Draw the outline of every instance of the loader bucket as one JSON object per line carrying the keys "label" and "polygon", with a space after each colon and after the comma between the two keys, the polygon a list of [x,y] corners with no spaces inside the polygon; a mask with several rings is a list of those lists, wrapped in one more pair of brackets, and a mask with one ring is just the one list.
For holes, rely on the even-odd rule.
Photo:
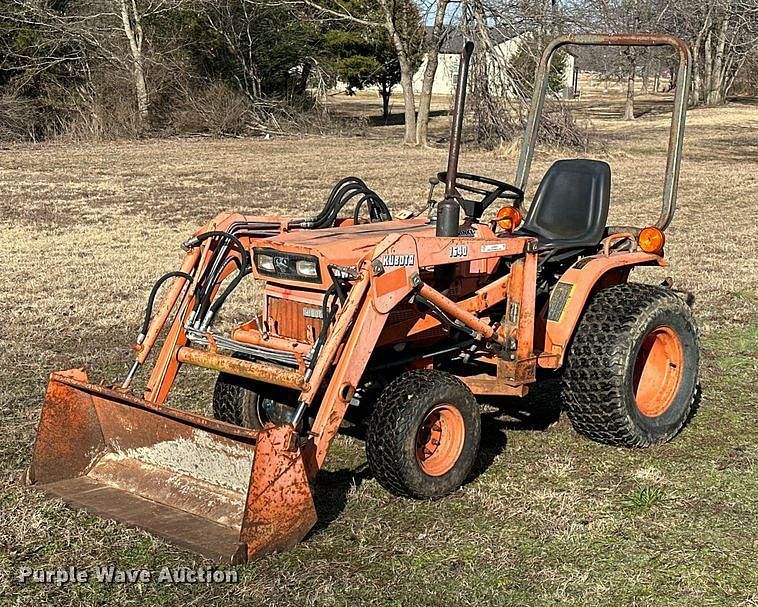
{"label": "loader bucket", "polygon": [[217,561],[237,563],[262,554],[289,548],[301,540],[316,522],[316,512],[300,451],[290,426],[272,427],[262,431],[249,430],[137,398],[109,388],[89,384],[83,369],[53,373],[47,389],[28,476],[30,483],[72,505],[132,526],[143,528]]}

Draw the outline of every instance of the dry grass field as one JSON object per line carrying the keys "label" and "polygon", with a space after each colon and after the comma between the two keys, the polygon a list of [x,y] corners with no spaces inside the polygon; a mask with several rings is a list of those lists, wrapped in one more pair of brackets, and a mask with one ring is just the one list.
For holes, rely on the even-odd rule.
{"label": "dry grass field", "polygon": [[[239,567],[240,582],[232,585],[103,585],[96,582],[59,586],[17,583],[18,567],[53,568],[72,565],[85,569],[108,562],[124,569],[198,565],[197,558],[150,535],[50,502],[18,482],[28,460],[48,372],[84,365],[95,379],[110,381],[125,372],[151,281],[178,264],[181,240],[221,209],[299,214],[319,210],[333,183],[345,175],[358,174],[396,209],[422,207],[428,188],[426,178],[444,166],[445,150],[401,148],[397,126],[367,128],[364,137],[275,138],[270,140],[167,140],[89,145],[14,146],[0,150],[0,300],[3,339],[0,354],[0,605],[683,605],[758,605],[758,430],[756,426],[758,351],[758,106],[747,102],[690,112],[678,210],[668,234],[669,269],[639,276],[652,282],[671,274],[678,286],[694,291],[703,347],[701,409],[688,428],[670,444],[646,451],[630,451],[593,444],[575,435],[553,398],[536,395],[526,403],[511,402],[485,419],[485,444],[477,477],[451,497],[430,504],[390,497],[367,472],[362,443],[339,437],[316,488],[321,520],[312,534],[294,550]],[[630,125],[606,112],[596,113],[591,126],[606,142],[588,154],[609,160],[613,168],[612,223],[643,223],[656,215],[662,179],[669,115],[650,104],[650,111]],[[465,151],[461,169],[509,180],[517,161],[512,153]],[[189,375],[171,402],[207,412],[213,375],[198,372]],[[237,321],[255,301],[255,287],[238,291],[224,320]],[[532,189],[557,152],[545,151],[534,167]],[[446,119],[440,116],[434,128],[444,132]]]}

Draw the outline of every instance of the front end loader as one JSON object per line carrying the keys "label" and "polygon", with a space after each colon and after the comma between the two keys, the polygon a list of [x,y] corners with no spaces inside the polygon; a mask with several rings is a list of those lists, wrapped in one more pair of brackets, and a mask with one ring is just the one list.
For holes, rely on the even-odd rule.
{"label": "front end loader", "polygon": [[[47,389],[27,480],[73,505],[153,532],[217,560],[237,562],[290,547],[305,537],[318,518],[311,491],[334,436],[341,430],[363,437],[371,473],[391,493],[418,499],[441,498],[467,481],[482,439],[478,398],[521,397],[546,377],[559,377],[564,409],[576,430],[591,439],[618,446],[645,447],[666,442],[678,433],[694,411],[699,356],[697,332],[687,300],[669,287],[629,283],[629,273],[638,266],[665,266],[664,234],[674,214],[691,60],[687,46],[671,35],[567,35],[551,41],[541,60],[514,185],[492,178],[457,171],[471,42],[462,51],[447,169],[435,176],[425,210],[396,220],[380,196],[357,177],[338,182],[321,213],[306,218],[255,217],[229,212],[214,218],[184,243],[186,254],[180,269],[161,276],[150,293],[132,367],[123,382],[111,387],[91,383],[83,370],[54,372]],[[523,203],[553,52],[566,44],[616,46],[671,46],[680,58],[661,214],[655,223],[640,227],[607,225],[611,180],[610,166],[596,159],[558,160],[545,175],[527,211]],[[217,370],[212,419],[166,405],[183,365]],[[224,334],[215,328],[222,306],[241,281],[251,278],[264,282],[263,304],[245,323]],[[150,367],[142,395],[132,393],[134,376]],[[504,204],[491,221],[482,217],[497,202]],[[434,200],[435,185],[445,184],[442,200]]]}

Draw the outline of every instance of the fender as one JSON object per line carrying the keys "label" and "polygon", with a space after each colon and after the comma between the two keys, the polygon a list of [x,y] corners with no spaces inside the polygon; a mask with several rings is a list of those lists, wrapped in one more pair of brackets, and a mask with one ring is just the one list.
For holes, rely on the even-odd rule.
{"label": "fender", "polygon": [[562,276],[551,292],[550,298],[538,315],[537,344],[542,340],[544,354],[540,359],[540,367],[557,368],[563,364],[565,353],[581,315],[591,294],[599,286],[603,287],[625,282],[632,267],[642,265],[652,265],[667,266],[667,262],[659,255],[639,251],[619,253],[609,255],[601,254],[583,258],[570,267]]}

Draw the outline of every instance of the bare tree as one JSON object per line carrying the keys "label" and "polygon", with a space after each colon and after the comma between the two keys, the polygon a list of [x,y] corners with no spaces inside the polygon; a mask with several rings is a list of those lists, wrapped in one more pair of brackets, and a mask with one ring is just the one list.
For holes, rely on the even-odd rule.
{"label": "bare tree", "polygon": [[682,0],[672,0],[674,4],[671,27],[674,33],[685,36],[690,41],[694,58],[693,79],[691,98],[693,104],[704,103],[715,105],[725,102],[737,74],[758,41],[758,0],[694,0],[686,3]]}
{"label": "bare tree", "polygon": [[[537,66],[542,49],[548,38],[555,34],[566,21],[561,14],[561,8],[551,1],[537,0],[531,4],[506,0],[465,0],[461,26],[465,37],[474,40],[477,48],[471,66],[469,97],[474,139],[480,146],[493,147],[507,141],[514,141],[522,131],[529,110],[534,73],[525,74],[520,72],[511,55],[498,42],[518,36],[523,51],[532,54],[533,65]],[[552,95],[543,111],[539,135],[541,140],[557,145],[580,148],[586,147],[586,136],[576,124],[569,109],[556,95]]]}
{"label": "bare tree", "polygon": [[[115,68],[115,73],[127,74],[134,90],[138,132],[148,130],[150,123],[150,104],[146,73],[147,68],[146,41],[143,24],[145,19],[176,9],[183,0],[102,0],[94,4],[74,1],[66,5],[66,11],[58,10],[54,4],[40,3],[33,0],[14,0],[15,10],[6,19],[21,26],[34,28],[48,44],[55,43],[73,50],[75,57],[68,55],[37,56],[29,65],[33,71],[46,70],[57,62],[75,60],[80,63],[79,76],[90,78],[90,66],[93,61],[104,62]],[[92,97],[79,90],[83,98]]]}
{"label": "bare tree", "polygon": [[748,54],[742,66],[736,74],[732,87],[732,93],[739,95],[743,95],[754,96],[758,95],[758,47],[754,47]]}
{"label": "bare tree", "polygon": [[409,6],[407,1],[399,2],[395,0],[378,0],[383,13],[385,26],[395,47],[400,67],[401,77],[400,83],[403,92],[404,102],[405,128],[404,143],[409,144],[417,144],[416,125],[415,98],[413,87],[413,67],[412,56],[414,51],[413,46],[413,36],[409,35],[408,27],[413,28],[413,24],[408,23],[408,16]]}
{"label": "bare tree", "polygon": [[623,51],[624,55],[628,58],[628,65],[626,95],[623,116],[624,120],[630,121],[635,119],[634,110],[635,91],[637,63],[638,50],[632,46]]}
{"label": "bare tree", "polygon": [[426,61],[419,98],[419,105],[416,120],[416,144],[423,146],[427,145],[432,92],[435,77],[439,62],[439,55],[445,36],[445,18],[450,6],[457,3],[450,0],[438,0],[425,5],[425,15],[433,15],[433,22],[426,35],[424,47]]}
{"label": "bare tree", "polygon": [[142,15],[137,6],[136,0],[120,0],[121,18],[124,34],[128,42],[131,59],[131,67],[134,83],[140,127],[145,131],[149,126],[150,118],[148,89],[145,74],[145,68],[143,51],[144,35],[142,24]]}
{"label": "bare tree", "polygon": [[[739,70],[758,41],[758,0],[580,0],[577,5],[577,13],[584,16],[585,23],[591,27],[607,31],[665,31],[683,38],[690,44],[694,61],[690,102],[694,104],[705,103],[714,105],[724,103]],[[649,52],[630,49],[623,52],[627,82],[627,101],[625,105],[625,116],[629,118],[633,110],[633,88],[631,84],[632,73],[636,76],[641,58],[650,56]],[[675,86],[675,69],[671,69],[671,87]]]}
{"label": "bare tree", "polygon": [[465,38],[474,41],[476,50],[471,62],[469,92],[469,106],[472,112],[472,122],[474,138],[479,145],[493,147],[504,140],[511,140],[520,127],[521,118],[528,104],[527,93],[508,58],[498,50],[494,37],[498,35],[500,24],[493,24],[493,8],[481,0],[465,0],[463,9],[461,29]]}
{"label": "bare tree", "polygon": [[224,40],[226,46],[234,56],[241,69],[233,75],[239,90],[252,101],[256,101],[261,98],[260,77],[256,72],[253,39],[257,17],[255,6],[261,4],[244,0],[238,2],[233,0],[201,1],[197,5],[197,9],[206,20],[210,28]]}
{"label": "bare tree", "polygon": [[[587,18],[595,28],[612,33],[617,32],[632,33],[649,32],[660,28],[660,20],[666,13],[666,3],[670,0],[588,0],[586,7],[591,15]],[[618,65],[626,84],[625,100],[623,114],[623,120],[635,120],[635,95],[638,70],[641,66],[644,72],[649,53],[639,47],[622,47],[619,51],[619,61]]]}

